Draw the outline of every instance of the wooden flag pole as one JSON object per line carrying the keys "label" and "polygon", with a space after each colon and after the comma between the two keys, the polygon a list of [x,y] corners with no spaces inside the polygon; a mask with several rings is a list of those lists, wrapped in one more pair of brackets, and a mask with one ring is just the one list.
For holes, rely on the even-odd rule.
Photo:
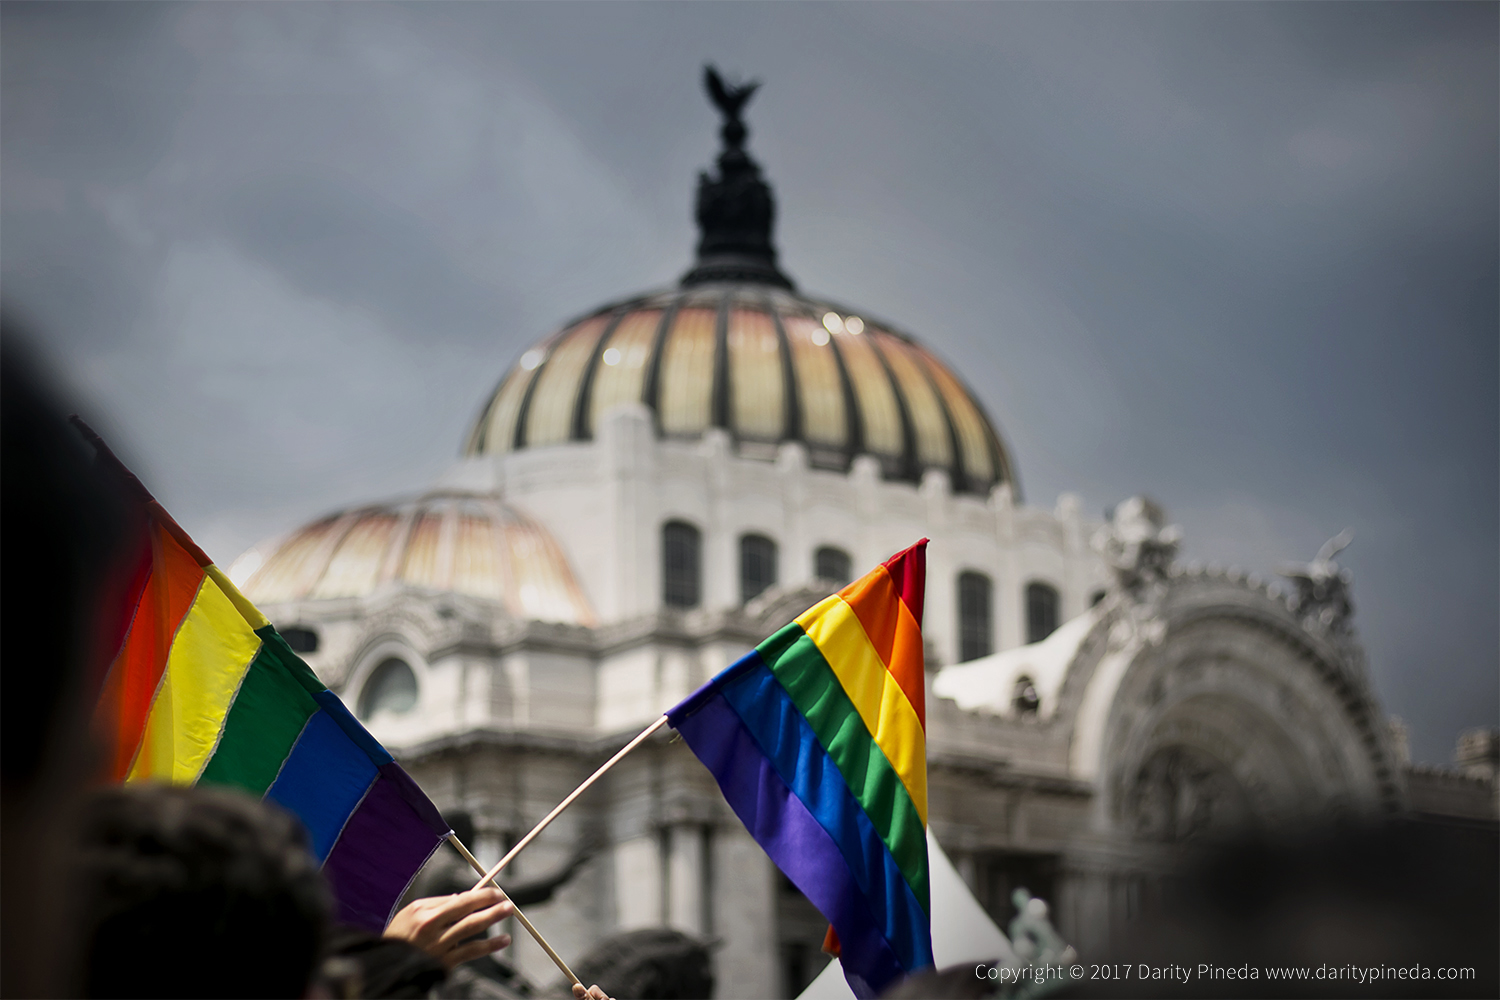
{"label": "wooden flag pole", "polygon": [[580,785],[550,812],[480,879],[473,888],[479,888],[496,877],[511,861],[524,848],[534,839],[559,815],[602,776],[629,753],[655,732],[667,724],[668,717],[663,715],[628,743]]}
{"label": "wooden flag pole", "polygon": [[[561,957],[544,938],[538,930],[512,901],[513,914],[560,970],[572,983],[582,986],[581,981]],[[449,833],[448,840],[477,873],[484,873],[484,868],[455,834]],[[481,884],[490,883],[508,899],[497,879],[487,877]]]}

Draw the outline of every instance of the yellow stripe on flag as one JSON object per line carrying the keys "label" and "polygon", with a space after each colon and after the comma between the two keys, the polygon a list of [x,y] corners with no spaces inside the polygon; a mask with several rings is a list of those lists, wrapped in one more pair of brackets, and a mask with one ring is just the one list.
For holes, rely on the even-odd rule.
{"label": "yellow stripe on flag", "polygon": [[158,780],[183,785],[195,782],[215,748],[232,701],[262,642],[242,612],[218,581],[219,574],[209,572],[177,633],[168,655],[166,671],[148,719],[141,750],[127,780]]}
{"label": "yellow stripe on flag", "polygon": [[205,571],[215,582],[235,606],[253,630],[262,629],[272,623],[249,601],[216,565],[209,565]]}
{"label": "yellow stripe on flag", "polygon": [[927,821],[927,798],[924,730],[907,696],[880,657],[851,606],[835,594],[806,611],[796,619],[821,652],[878,745],[904,784],[924,825]]}

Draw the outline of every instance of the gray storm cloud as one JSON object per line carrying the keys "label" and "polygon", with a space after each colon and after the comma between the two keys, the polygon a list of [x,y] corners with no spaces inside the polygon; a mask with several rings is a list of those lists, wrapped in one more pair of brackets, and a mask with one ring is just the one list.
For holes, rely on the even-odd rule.
{"label": "gray storm cloud", "polygon": [[715,119],[696,88],[705,59],[766,82],[750,113],[751,143],[778,190],[783,263],[803,286],[904,324],[962,370],[1011,441],[1030,503],[1078,490],[1095,510],[1139,490],[1157,496],[1187,530],[1187,555],[1267,572],[1354,524],[1357,618],[1386,707],[1412,723],[1417,757],[1444,760],[1459,727],[1496,723],[1497,685],[1497,451],[1497,8],[1474,4],[1080,5],[4,5],[0,196],[5,298],[39,332],[56,363],[179,519],[220,561],[331,506],[420,487],[447,464],[483,395],[522,349],[566,318],[611,297],[672,282],[690,261],[692,179],[713,155]]}

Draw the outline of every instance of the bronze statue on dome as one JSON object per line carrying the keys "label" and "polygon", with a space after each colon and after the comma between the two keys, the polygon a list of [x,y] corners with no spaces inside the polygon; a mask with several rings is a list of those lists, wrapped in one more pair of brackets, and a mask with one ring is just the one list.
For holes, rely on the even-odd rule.
{"label": "bronze statue on dome", "polygon": [[741,84],[726,83],[712,64],[707,64],[704,71],[704,84],[711,100],[725,118],[721,134],[727,147],[734,149],[742,148],[747,132],[741,113],[743,109],[760,85],[759,81],[751,81]]}
{"label": "bronze statue on dome", "polygon": [[696,265],[681,279],[684,287],[712,282],[754,282],[794,289],[793,283],[777,266],[777,255],[771,236],[775,212],[774,197],[757,164],[743,148],[749,132],[742,117],[744,108],[759,86],[759,82],[728,83],[711,64],[704,69],[704,86],[711,101],[725,119],[720,131],[724,147],[717,159],[718,176],[700,172],[695,214],[700,230]]}

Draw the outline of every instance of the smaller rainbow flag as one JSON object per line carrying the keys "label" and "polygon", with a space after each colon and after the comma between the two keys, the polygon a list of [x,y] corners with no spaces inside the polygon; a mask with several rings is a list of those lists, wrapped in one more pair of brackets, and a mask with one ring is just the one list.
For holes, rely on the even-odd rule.
{"label": "smaller rainbow flag", "polygon": [[831,922],[829,941],[856,996],[873,997],[902,976],[933,965],[926,825],[927,813],[922,620],[926,538],[796,618],[667,713],[669,721],[713,774],[732,809],[779,868]]}
{"label": "smaller rainbow flag", "polygon": [[135,576],[134,612],[119,651],[104,680],[95,715],[98,730],[108,742],[108,777],[115,781],[144,781],[229,786],[275,802],[299,817],[337,900],[340,921],[380,933],[393,914],[395,905],[451,829],[424,793],[292,650],[267,620],[91,433],[101,461],[115,464],[143,498],[149,547]]}

